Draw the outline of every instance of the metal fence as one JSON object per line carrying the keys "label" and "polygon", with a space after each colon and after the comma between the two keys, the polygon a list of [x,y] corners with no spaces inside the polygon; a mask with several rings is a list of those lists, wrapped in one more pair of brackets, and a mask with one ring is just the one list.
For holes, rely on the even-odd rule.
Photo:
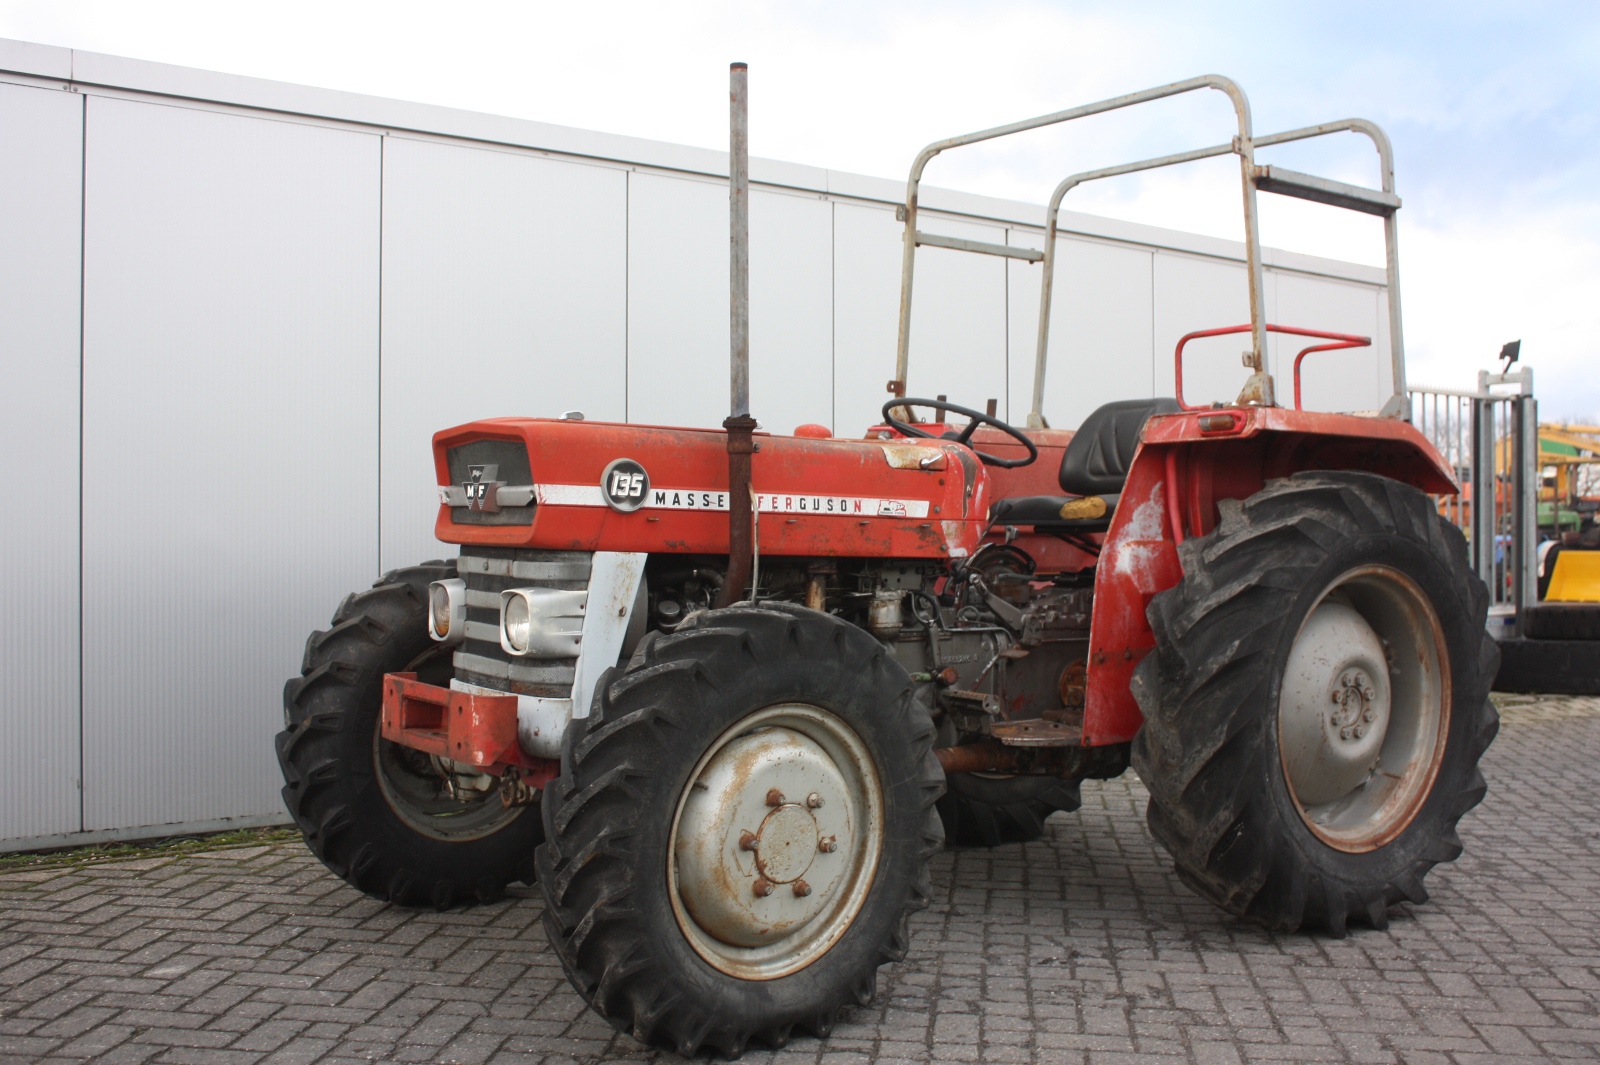
{"label": "metal fence", "polygon": [[1462,530],[1468,541],[1473,565],[1490,590],[1490,629],[1499,639],[1517,636],[1516,619],[1523,605],[1536,601],[1538,461],[1537,412],[1531,367],[1508,373],[1480,372],[1475,392],[1422,386],[1409,389],[1412,422],[1432,442],[1451,467],[1461,487],[1460,495],[1435,497],[1440,513]]}

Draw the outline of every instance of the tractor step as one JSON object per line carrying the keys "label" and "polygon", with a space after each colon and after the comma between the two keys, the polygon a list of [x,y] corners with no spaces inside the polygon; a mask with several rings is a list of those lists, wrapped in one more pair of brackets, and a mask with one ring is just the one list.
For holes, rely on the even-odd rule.
{"label": "tractor step", "polygon": [[1082,744],[1081,726],[1038,718],[1019,720],[993,724],[990,729],[991,737],[1006,746],[1027,747],[1076,747]]}

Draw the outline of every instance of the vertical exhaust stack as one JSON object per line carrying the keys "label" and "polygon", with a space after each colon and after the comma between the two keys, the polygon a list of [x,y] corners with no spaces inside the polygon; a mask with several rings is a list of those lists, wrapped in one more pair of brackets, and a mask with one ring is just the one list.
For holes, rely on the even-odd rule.
{"label": "vertical exhaust stack", "polygon": [[744,598],[747,586],[753,600],[756,590],[750,586],[754,562],[751,476],[752,436],[757,424],[749,409],[748,100],[748,70],[744,62],[730,64],[730,340],[730,415],[724,422],[729,460],[729,568],[716,604],[723,607]]}

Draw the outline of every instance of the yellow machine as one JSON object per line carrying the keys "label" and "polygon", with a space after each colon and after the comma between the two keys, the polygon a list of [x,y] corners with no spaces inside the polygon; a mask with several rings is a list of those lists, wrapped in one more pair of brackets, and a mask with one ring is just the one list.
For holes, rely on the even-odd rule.
{"label": "yellow machine", "polygon": [[1558,506],[1574,504],[1585,488],[1593,490],[1592,484],[1584,484],[1584,467],[1600,464],[1600,426],[1573,425],[1542,423],[1539,427],[1539,464],[1542,471],[1553,470],[1554,480],[1541,488],[1540,500],[1553,502]]}
{"label": "yellow machine", "polygon": [[1600,551],[1580,550],[1565,550],[1557,556],[1554,569],[1545,598],[1549,602],[1600,602]]}

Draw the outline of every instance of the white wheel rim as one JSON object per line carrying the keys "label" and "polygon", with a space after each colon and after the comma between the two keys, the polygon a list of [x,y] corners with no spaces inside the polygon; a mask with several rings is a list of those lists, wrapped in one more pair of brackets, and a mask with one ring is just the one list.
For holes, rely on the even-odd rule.
{"label": "white wheel rim", "polygon": [[1350,853],[1368,852],[1389,843],[1410,824],[1431,791],[1445,749],[1450,710],[1450,675],[1441,624],[1425,593],[1405,574],[1386,566],[1366,566],[1349,571],[1326,588],[1302,624],[1292,645],[1281,685],[1277,726],[1280,758],[1289,792],[1308,828],[1326,844]]}
{"label": "white wheel rim", "polygon": [[667,865],[669,896],[679,927],[698,954],[719,970],[741,979],[770,980],[801,970],[825,954],[855,921],[871,886],[883,844],[883,800],[876,770],[862,739],[834,714],[806,704],[779,704],[754,713],[720,735],[698,762],[677,804],[671,828]]}

